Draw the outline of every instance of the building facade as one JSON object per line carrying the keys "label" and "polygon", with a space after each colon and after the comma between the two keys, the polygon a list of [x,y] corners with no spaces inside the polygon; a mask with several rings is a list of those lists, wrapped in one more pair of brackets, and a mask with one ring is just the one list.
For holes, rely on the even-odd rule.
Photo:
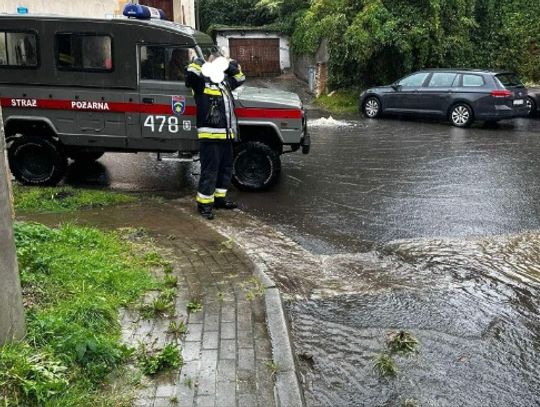
{"label": "building facade", "polygon": [[[112,17],[116,15],[121,15],[124,5],[129,1],[123,0],[13,0],[2,0],[0,3],[0,13],[17,13],[18,7],[23,7],[27,9],[30,14],[54,14],[66,16],[95,17]],[[172,20],[181,24],[187,25],[195,28],[196,23],[195,12],[195,0],[141,0],[132,2],[163,9],[168,19]]]}

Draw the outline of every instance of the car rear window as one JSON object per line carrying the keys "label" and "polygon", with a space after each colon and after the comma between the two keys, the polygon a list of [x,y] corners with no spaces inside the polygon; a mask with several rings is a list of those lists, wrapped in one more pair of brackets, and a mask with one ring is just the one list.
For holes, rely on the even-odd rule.
{"label": "car rear window", "polygon": [[510,73],[504,73],[502,74],[497,74],[496,77],[502,85],[506,87],[510,87],[523,86],[522,82],[520,80],[516,74]]}
{"label": "car rear window", "polygon": [[485,82],[483,77],[479,75],[465,74],[464,74],[462,79],[463,87],[479,87],[484,86]]}

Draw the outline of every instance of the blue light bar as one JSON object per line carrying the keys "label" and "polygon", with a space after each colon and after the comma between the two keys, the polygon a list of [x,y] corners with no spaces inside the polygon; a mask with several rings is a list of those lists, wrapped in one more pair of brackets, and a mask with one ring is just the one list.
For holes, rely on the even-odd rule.
{"label": "blue light bar", "polygon": [[125,6],[123,11],[123,15],[127,17],[141,19],[149,19],[153,18],[160,19],[165,19],[166,16],[163,10],[138,4],[134,4],[130,3]]}

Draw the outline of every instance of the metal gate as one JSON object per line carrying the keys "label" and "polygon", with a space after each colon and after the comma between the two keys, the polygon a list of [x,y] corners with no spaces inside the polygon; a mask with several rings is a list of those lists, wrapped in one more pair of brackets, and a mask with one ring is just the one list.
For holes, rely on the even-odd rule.
{"label": "metal gate", "polygon": [[231,57],[240,63],[244,72],[249,76],[264,76],[277,75],[281,74],[279,52],[279,39],[242,39],[230,38],[229,45]]}

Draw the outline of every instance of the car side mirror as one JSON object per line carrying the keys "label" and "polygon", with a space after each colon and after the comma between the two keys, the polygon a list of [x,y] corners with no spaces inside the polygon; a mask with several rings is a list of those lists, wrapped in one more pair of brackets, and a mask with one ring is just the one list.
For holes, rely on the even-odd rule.
{"label": "car side mirror", "polygon": [[402,87],[402,85],[395,83],[396,84],[392,84],[391,87],[396,91],[400,91]]}

